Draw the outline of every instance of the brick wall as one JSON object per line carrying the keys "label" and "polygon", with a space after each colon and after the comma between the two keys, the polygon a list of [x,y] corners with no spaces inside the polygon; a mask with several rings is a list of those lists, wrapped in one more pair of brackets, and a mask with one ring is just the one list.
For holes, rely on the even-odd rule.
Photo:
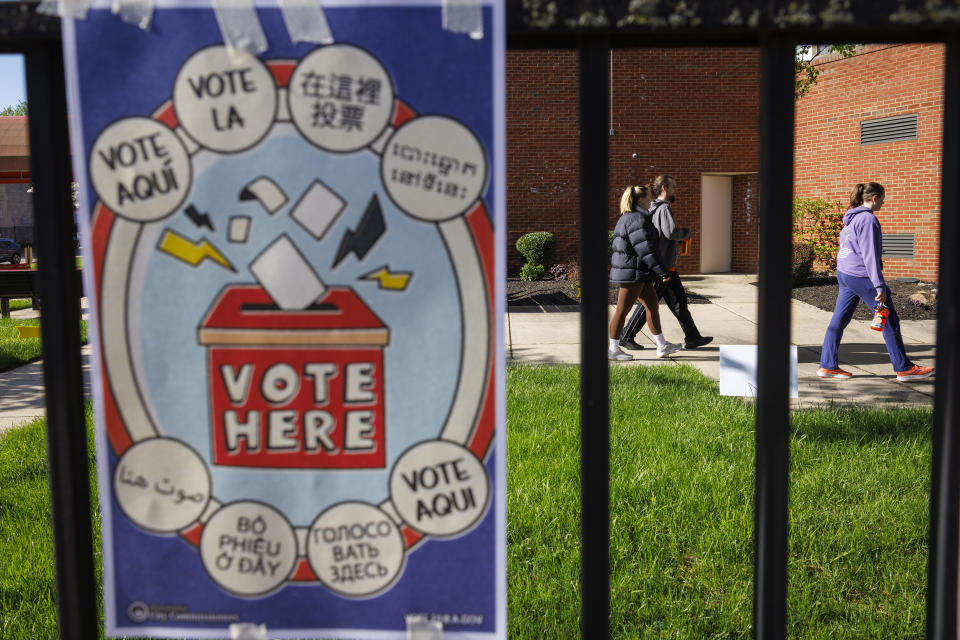
{"label": "brick wall", "polygon": [[732,220],[733,232],[731,269],[735,272],[742,273],[754,273],[758,272],[759,230],[758,202],[759,194],[759,177],[756,173],[747,175],[734,176],[732,188],[733,195]]}
{"label": "brick wall", "polygon": [[524,233],[535,231],[548,231],[555,234],[558,246],[557,261],[566,262],[578,256],[579,167],[577,50],[507,51],[506,55],[507,221],[507,236],[508,274],[516,275],[523,261],[515,247],[517,238]]}
{"label": "brick wall", "polygon": [[[740,173],[757,171],[759,58],[757,49],[704,48],[700,49],[618,49],[613,51],[612,120],[614,135],[610,137],[608,223],[611,230],[617,221],[619,196],[627,185],[650,181],[659,173],[671,173],[679,184],[674,210],[679,225],[690,227],[694,237],[690,255],[679,260],[682,273],[700,272],[700,182],[702,173]],[[578,152],[577,51],[510,51],[506,55],[508,273],[517,274],[521,261],[514,244],[521,233],[545,230],[557,235],[558,261],[576,260],[578,253]]]}
{"label": "brick wall", "polygon": [[[850,189],[858,182],[875,181],[886,186],[886,201],[878,216],[884,233],[915,233],[915,259],[884,259],[886,277],[911,276],[934,281],[937,277],[942,145],[944,50],[941,44],[909,44],[905,45],[875,45],[863,49],[853,58],[832,61],[819,65],[822,72],[812,91],[796,103],[794,195],[847,202]],[[860,146],[859,141],[861,121],[912,113],[918,113],[918,140]]]}

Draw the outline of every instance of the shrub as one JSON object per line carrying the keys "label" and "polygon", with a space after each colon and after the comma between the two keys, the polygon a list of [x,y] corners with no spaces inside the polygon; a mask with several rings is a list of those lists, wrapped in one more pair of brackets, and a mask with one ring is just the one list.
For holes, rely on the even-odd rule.
{"label": "shrub", "polygon": [[793,200],[793,234],[794,244],[810,244],[814,253],[814,259],[819,269],[832,271],[836,270],[836,258],[839,247],[839,233],[843,225],[842,220],[844,210],[838,201],[830,202],[824,199],[797,198]]}
{"label": "shrub", "polygon": [[580,280],[580,268],[578,262],[572,262],[567,264],[567,278],[570,282],[575,292],[578,299],[581,297]]}
{"label": "shrub", "polygon": [[580,269],[579,265],[575,260],[568,263],[558,263],[553,265],[549,271],[550,275],[554,281],[566,281],[570,282],[571,287],[578,299],[580,296]]}
{"label": "shrub", "polygon": [[541,264],[534,264],[528,262],[522,266],[520,274],[520,279],[526,281],[534,281],[542,278],[545,272],[545,267]]}
{"label": "shrub", "polygon": [[516,247],[519,253],[524,257],[527,264],[539,265],[546,269],[546,264],[553,261],[556,245],[554,235],[548,232],[541,231],[539,232],[534,232],[523,235],[517,240]]}
{"label": "shrub", "polygon": [[565,281],[568,277],[568,264],[558,263],[552,266],[549,270],[549,274],[554,281]]}
{"label": "shrub", "polygon": [[792,266],[793,282],[794,286],[803,282],[810,276],[813,269],[813,265],[816,255],[813,245],[806,243],[797,243],[793,245],[793,257]]}

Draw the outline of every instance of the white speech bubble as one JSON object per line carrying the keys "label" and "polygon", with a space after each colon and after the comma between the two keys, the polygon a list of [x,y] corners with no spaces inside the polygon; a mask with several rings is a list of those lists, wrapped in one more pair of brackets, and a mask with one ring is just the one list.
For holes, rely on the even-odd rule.
{"label": "white speech bubble", "polygon": [[232,57],[225,46],[212,46],[195,53],[182,66],[175,80],[173,96],[174,108],[179,123],[197,142],[209,149],[226,153],[238,152],[252,147],[266,135],[273,126],[278,106],[276,86],[272,75],[264,63],[247,52],[235,51]]}
{"label": "white speech bubble", "polygon": [[465,532],[479,520],[485,511],[489,500],[489,480],[483,465],[468,449],[448,441],[436,440],[414,445],[403,454],[392,469],[390,480],[390,494],[393,505],[405,522],[418,531],[438,537],[452,536]]}
{"label": "white speech bubble", "polygon": [[307,554],[311,566],[323,584],[335,592],[352,597],[368,597],[380,592],[391,584],[399,574],[405,559],[405,544],[400,530],[387,514],[375,506],[361,502],[346,502],[332,506],[321,514],[310,527],[307,538]]}
{"label": "white speech bubble", "polygon": [[94,188],[100,198],[113,213],[135,222],[151,222],[160,220],[177,211],[191,189],[192,169],[189,156],[179,137],[165,125],[149,118],[131,117],[114,122],[101,132],[93,144],[89,161],[89,171]]}
{"label": "white speech bubble", "polygon": [[294,71],[290,79],[288,93],[289,112],[296,127],[305,138],[322,149],[334,152],[351,152],[365,147],[378,138],[389,123],[394,111],[394,91],[392,81],[383,65],[370,53],[354,45],[337,44],[320,48],[303,58]]}
{"label": "white speech bubble", "polygon": [[210,499],[211,480],[207,466],[193,449],[179,441],[167,438],[151,438],[133,445],[120,458],[115,469],[113,481],[114,494],[123,513],[141,528],[157,533],[174,533],[197,521],[205,509]]}
{"label": "white speech bubble", "polygon": [[297,544],[295,532],[285,517],[271,506],[254,501],[242,501],[230,504],[218,510],[205,524],[200,542],[200,553],[205,570],[220,587],[234,594],[244,596],[257,596],[269,593],[284,583],[292,572],[297,561]]}
{"label": "white speech bubble", "polygon": [[448,220],[470,211],[486,185],[488,171],[486,155],[480,141],[468,128],[455,120],[442,116],[424,116],[410,121],[399,128],[389,140],[383,153],[381,175],[385,188],[395,204],[412,217],[432,222]]}

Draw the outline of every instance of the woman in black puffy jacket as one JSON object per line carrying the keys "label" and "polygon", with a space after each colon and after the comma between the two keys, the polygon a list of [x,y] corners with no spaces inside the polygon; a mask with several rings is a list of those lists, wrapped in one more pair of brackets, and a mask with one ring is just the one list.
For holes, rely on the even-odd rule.
{"label": "woman in black puffy jacket", "polygon": [[647,185],[628,187],[621,198],[621,216],[615,227],[612,250],[610,281],[620,284],[616,309],[610,321],[608,359],[618,361],[631,360],[633,356],[622,351],[618,344],[628,311],[639,297],[646,310],[647,324],[656,343],[658,357],[664,357],[680,349],[681,345],[667,342],[661,332],[657,297],[654,282],[658,280],[668,281],[670,274],[658,257],[659,234],[653,223],[648,209],[653,199],[652,189]]}

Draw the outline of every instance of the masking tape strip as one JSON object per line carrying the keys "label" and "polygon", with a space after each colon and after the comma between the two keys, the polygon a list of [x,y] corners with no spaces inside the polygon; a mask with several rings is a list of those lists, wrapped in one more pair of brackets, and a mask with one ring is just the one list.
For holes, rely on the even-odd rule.
{"label": "masking tape strip", "polygon": [[262,28],[254,5],[253,0],[213,0],[212,4],[223,36],[224,42],[230,49],[245,51],[255,56],[265,51],[268,47],[267,40]]}
{"label": "masking tape strip", "polygon": [[334,42],[332,34],[324,12],[319,0],[279,0],[280,6],[287,29],[292,42],[309,42],[327,45]]}
{"label": "masking tape strip", "polygon": [[36,10],[41,14],[55,16],[62,16],[62,10],[61,6],[64,0],[41,0]]}
{"label": "masking tape strip", "polygon": [[252,623],[234,623],[229,625],[229,629],[231,640],[268,640],[266,625],[261,624],[259,625]]}
{"label": "masking tape strip", "polygon": [[153,0],[113,0],[112,12],[119,15],[123,21],[135,25],[144,30],[148,29],[152,17],[154,5]]}
{"label": "masking tape strip", "polygon": [[90,0],[42,0],[37,7],[37,12],[42,14],[77,19],[85,19],[90,5]]}
{"label": "masking tape strip", "polygon": [[407,636],[407,640],[443,640],[443,623],[438,620],[430,620],[422,615],[408,615],[406,618]]}
{"label": "masking tape strip", "polygon": [[483,39],[483,28],[482,5],[481,0],[442,0],[442,25],[444,29],[456,33],[468,33],[472,39]]}

